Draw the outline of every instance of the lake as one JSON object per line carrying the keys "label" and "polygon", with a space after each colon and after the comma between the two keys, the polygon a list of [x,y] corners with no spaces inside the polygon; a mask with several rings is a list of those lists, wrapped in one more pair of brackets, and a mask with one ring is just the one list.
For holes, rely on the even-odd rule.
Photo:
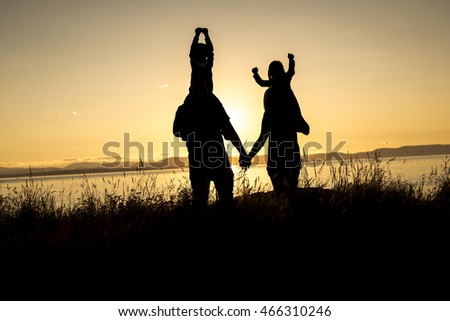
{"label": "lake", "polygon": [[[75,200],[80,196],[80,192],[88,187],[101,193],[108,191],[115,190],[118,195],[124,195],[135,189],[150,188],[164,193],[175,192],[179,185],[189,186],[189,169],[176,169],[174,170],[158,170],[139,172],[105,173],[98,174],[74,175],[38,176],[32,178],[0,179],[0,195],[6,196],[15,189],[19,190],[25,186],[32,184],[51,191],[57,199],[66,201]],[[392,179],[399,177],[412,183],[419,183],[422,179],[430,174],[433,168],[439,170],[444,165],[445,155],[407,157],[392,159],[381,159],[380,167],[391,174]],[[308,162],[303,165],[300,180],[300,186],[305,186],[305,182],[309,180],[311,186],[332,187],[330,176],[332,167],[338,168],[339,164],[336,160],[325,164]],[[251,186],[258,186],[258,190],[268,191],[272,189],[265,165],[258,165],[249,168],[245,173],[238,167],[232,166],[235,173],[235,189],[245,180]],[[368,166],[368,160],[361,160],[361,166]]]}

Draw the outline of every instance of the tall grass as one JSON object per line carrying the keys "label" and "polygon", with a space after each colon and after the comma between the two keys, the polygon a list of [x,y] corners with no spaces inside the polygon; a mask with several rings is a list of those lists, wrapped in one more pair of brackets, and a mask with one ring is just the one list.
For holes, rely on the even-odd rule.
{"label": "tall grass", "polygon": [[[7,194],[0,197],[0,220],[20,219],[27,220],[45,217],[61,217],[87,215],[94,216],[114,215],[128,213],[169,213],[177,208],[189,206],[192,196],[189,180],[186,175],[179,179],[172,179],[164,185],[157,184],[157,172],[142,172],[131,178],[131,184],[125,182],[126,174],[121,178],[103,177],[101,184],[90,181],[87,176],[83,176],[80,191],[57,191],[42,181],[36,181],[31,177],[19,188],[7,188]],[[406,180],[400,175],[394,176],[389,167],[394,158],[384,162],[378,154],[374,157],[366,159],[351,158],[338,164],[322,162],[313,163],[313,175],[308,174],[307,170],[302,170],[299,179],[299,191],[311,189],[325,189],[333,191],[335,201],[348,203],[354,201],[369,202],[380,202],[397,199],[406,202],[427,204],[438,203],[442,206],[448,205],[450,182],[450,157],[445,158],[439,168],[431,168],[430,173],[422,175],[422,179],[415,183]],[[251,182],[244,170],[240,170],[235,176],[234,193],[239,200],[239,205],[243,205],[251,195],[262,194],[269,198],[271,187],[267,184],[263,185],[259,177]],[[214,204],[218,198],[211,184],[210,204]],[[328,179],[324,179],[324,171],[329,171]],[[260,203],[255,209],[264,207]],[[265,202],[262,197],[258,202]]]}
{"label": "tall grass", "polygon": [[[41,261],[50,256],[58,262],[62,257],[71,261],[81,257],[88,260],[108,255],[113,261],[118,252],[125,257],[131,249],[136,253],[150,249],[157,250],[172,240],[177,240],[176,246],[186,247],[197,246],[214,236],[216,240],[239,239],[246,238],[251,244],[257,239],[262,243],[268,237],[273,239],[285,234],[285,227],[293,235],[309,233],[311,238],[332,239],[338,237],[344,231],[374,231],[388,224],[404,227],[405,218],[413,218],[423,226],[423,222],[434,222],[443,228],[450,220],[450,179],[449,158],[445,159],[439,168],[434,168],[418,183],[411,183],[400,177],[394,177],[389,169],[389,162],[383,165],[379,158],[365,160],[353,159],[335,166],[318,165],[310,177],[304,169],[300,177],[298,194],[288,196],[279,196],[272,194],[270,186],[262,184],[259,178],[251,182],[245,170],[235,174],[235,205],[225,213],[216,203],[215,187],[211,187],[211,200],[205,212],[199,213],[192,203],[192,194],[188,177],[172,181],[163,186],[156,183],[157,174],[143,172],[133,178],[131,184],[125,182],[125,177],[118,179],[103,178],[101,184],[92,181],[85,175],[81,188],[72,199],[63,198],[50,186],[30,178],[22,188],[9,189],[7,194],[0,197],[0,251],[2,259],[17,262],[37,258]],[[319,174],[326,170],[330,171],[329,180],[324,181]],[[428,225],[430,232],[435,227]],[[354,225],[362,221],[363,225]]]}
{"label": "tall grass", "polygon": [[[389,168],[390,163],[377,157],[368,160],[352,159],[337,165],[320,163],[310,171],[302,170],[297,195],[277,196],[258,179],[251,181],[244,170],[235,174],[235,206],[226,212],[217,205],[215,191],[212,185],[210,203],[202,216],[192,204],[191,186],[187,177],[159,185],[155,172],[141,172],[126,183],[126,177],[113,179],[104,178],[99,183],[85,176],[79,191],[57,192],[52,186],[30,178],[23,187],[7,190],[7,194],[0,197],[0,257],[3,267],[9,270],[2,274],[11,284],[8,290],[23,295],[24,291],[32,291],[38,298],[51,280],[58,290],[54,296],[70,293],[75,286],[87,295],[100,292],[107,297],[112,292],[130,293],[130,286],[135,285],[132,291],[155,292],[180,290],[176,281],[194,280],[196,285],[187,289],[205,289],[197,283],[206,277],[206,271],[240,278],[240,285],[248,283],[248,278],[262,270],[265,276],[258,278],[258,285],[270,275],[274,275],[277,283],[292,284],[293,280],[301,279],[302,283],[295,291],[305,290],[304,280],[309,278],[315,287],[319,279],[328,284],[330,274],[346,282],[356,270],[367,274],[371,278],[400,264],[402,273],[415,267],[418,253],[426,253],[424,262],[432,262],[433,257],[441,257],[448,242],[448,225],[450,221],[450,161],[447,157],[439,168],[434,168],[417,183],[412,183],[399,176],[394,176]],[[305,272],[300,269],[312,262],[314,267]],[[317,268],[320,274],[317,278],[309,277]],[[411,258],[404,264],[405,250]],[[292,276],[280,283],[280,276]],[[214,280],[211,285],[222,292]],[[323,179],[325,171],[329,171],[328,179]],[[417,275],[423,271],[415,268]],[[429,254],[434,247],[436,254]]]}

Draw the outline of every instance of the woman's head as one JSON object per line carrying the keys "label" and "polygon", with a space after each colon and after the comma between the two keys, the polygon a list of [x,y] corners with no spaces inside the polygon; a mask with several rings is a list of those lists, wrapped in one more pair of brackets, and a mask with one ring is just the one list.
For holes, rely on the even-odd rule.
{"label": "woman's head", "polygon": [[283,65],[280,61],[272,61],[269,66],[268,69],[268,75],[270,79],[278,78],[286,73],[285,72]]}

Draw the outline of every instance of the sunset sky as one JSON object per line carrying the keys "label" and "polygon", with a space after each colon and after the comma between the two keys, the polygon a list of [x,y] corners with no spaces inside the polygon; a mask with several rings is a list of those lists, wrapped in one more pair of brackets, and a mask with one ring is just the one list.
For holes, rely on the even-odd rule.
{"label": "sunset sky", "polygon": [[251,68],[258,67],[263,78],[267,78],[267,67],[272,60],[280,60],[287,67],[289,51],[296,56],[296,73],[291,84],[311,129],[310,136],[299,135],[300,146],[315,141],[324,147],[309,152],[325,152],[326,132],[332,132],[332,147],[345,140],[342,152],[368,151],[377,148],[409,145],[450,143],[450,0],[275,0],[208,0],[203,1],[167,0],[76,0],[0,0],[0,166],[61,165],[78,160],[94,160],[105,156],[102,149],[107,142],[116,142],[121,144],[114,152],[123,153],[124,135],[144,146],[147,161],[148,143],[153,143],[152,157],[154,161],[173,154],[163,155],[163,142],[173,142],[172,124],[176,109],[187,95],[190,80],[189,49],[195,27],[208,27],[215,51],[213,72],[215,94],[222,102],[243,142],[252,142],[258,137],[263,110],[262,101],[264,89],[258,86],[252,77]]}

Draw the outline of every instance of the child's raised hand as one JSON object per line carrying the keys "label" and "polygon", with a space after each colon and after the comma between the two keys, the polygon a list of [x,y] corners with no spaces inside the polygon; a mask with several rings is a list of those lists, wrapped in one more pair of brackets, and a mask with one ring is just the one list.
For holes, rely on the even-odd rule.
{"label": "child's raised hand", "polygon": [[253,73],[258,73],[258,68],[256,67],[255,66],[252,70]]}
{"label": "child's raised hand", "polygon": [[208,31],[209,32],[207,28],[202,28],[201,31],[202,31],[204,35],[208,35]]}
{"label": "child's raised hand", "polygon": [[201,27],[197,27],[195,30],[195,34],[197,35],[201,35],[199,34],[201,33],[203,29]]}
{"label": "child's raised hand", "polygon": [[288,53],[288,59],[292,60],[293,58],[294,60],[294,55],[292,53]]}

